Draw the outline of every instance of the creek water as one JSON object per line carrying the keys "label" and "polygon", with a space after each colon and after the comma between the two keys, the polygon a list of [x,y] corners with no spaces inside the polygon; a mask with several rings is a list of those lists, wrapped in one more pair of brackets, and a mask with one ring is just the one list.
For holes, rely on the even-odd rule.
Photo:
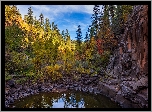
{"label": "creek water", "polygon": [[122,108],[119,105],[112,101],[108,98],[102,95],[98,95],[90,94],[78,91],[68,91],[59,93],[55,92],[51,92],[49,93],[45,92],[34,95],[29,96],[25,98],[18,100],[15,101],[14,104],[11,105],[11,108]]}

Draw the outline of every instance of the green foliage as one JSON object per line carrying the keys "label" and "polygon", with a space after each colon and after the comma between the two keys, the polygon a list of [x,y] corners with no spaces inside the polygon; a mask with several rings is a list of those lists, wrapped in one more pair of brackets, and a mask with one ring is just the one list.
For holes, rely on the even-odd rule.
{"label": "green foliage", "polygon": [[[33,18],[33,12],[31,8],[28,8],[28,14],[24,16],[24,20],[23,22],[22,17],[18,10],[16,6],[10,6],[6,5],[5,8],[5,76],[7,81],[12,78],[9,74],[17,74],[22,75],[34,82],[38,80],[43,80],[45,79],[54,81],[62,78],[64,74],[60,74],[64,71],[66,75],[67,74],[71,75],[71,71],[76,71],[81,74],[88,74],[92,75],[99,74],[101,67],[105,68],[108,63],[110,54],[112,50],[111,50],[114,46],[113,38],[116,34],[117,30],[121,29],[124,23],[127,19],[128,14],[132,11],[132,6],[128,5],[104,5],[103,7],[103,11],[100,15],[100,10],[99,5],[95,5],[94,10],[93,8],[92,24],[88,30],[85,37],[86,41],[82,42],[82,33],[80,24],[75,34],[77,34],[76,41],[72,40],[71,39],[69,32],[67,29],[60,34],[59,30],[57,26],[54,22],[50,23],[49,19],[45,19],[42,13],[39,19]],[[18,80],[18,83],[24,82],[24,80]],[[78,80],[77,76],[73,77]],[[124,20],[121,24],[120,20]]]}
{"label": "green foliage", "polygon": [[10,56],[11,60],[8,60],[5,64],[5,66],[7,70],[12,72],[13,73],[18,73],[22,74],[23,72],[24,71],[30,69],[32,69],[32,63],[30,59],[29,60],[27,55],[23,53],[19,53],[15,51],[12,51],[10,54]]}
{"label": "green foliage", "polygon": [[11,74],[10,76],[9,74],[6,70],[5,72],[5,81],[11,80],[12,78]]}
{"label": "green foliage", "polygon": [[17,79],[16,82],[18,84],[23,84],[28,81],[27,80],[24,76],[24,78]]}
{"label": "green foliage", "polygon": [[109,51],[105,51],[101,57],[101,60],[98,62],[101,62],[102,67],[104,67],[104,69],[107,65],[109,61],[110,56],[110,52]]}
{"label": "green foliage", "polygon": [[60,67],[59,65],[55,64],[55,66],[48,66],[44,67],[42,71],[44,76],[45,77],[47,78],[45,79],[50,79],[54,81],[59,79],[63,77],[62,76],[59,71]]}

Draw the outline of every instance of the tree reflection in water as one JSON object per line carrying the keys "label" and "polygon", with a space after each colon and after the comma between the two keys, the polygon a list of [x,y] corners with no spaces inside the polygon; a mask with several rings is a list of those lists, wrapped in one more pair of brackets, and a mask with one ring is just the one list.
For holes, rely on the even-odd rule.
{"label": "tree reflection in water", "polygon": [[74,92],[65,91],[67,92],[55,93],[42,93],[35,95],[30,96],[23,99],[21,99],[15,102],[10,108],[12,107],[19,108],[120,108],[117,104],[113,102],[108,98],[104,96],[100,95],[93,95],[85,93],[79,92]]}
{"label": "tree reflection in water", "polygon": [[52,103],[53,106],[51,107],[56,108],[86,108],[84,106],[84,102],[82,97],[79,101],[78,98],[76,101],[76,94],[72,93],[71,94],[67,94],[63,93],[63,95],[62,93],[60,97],[55,99],[53,97],[53,105]]}

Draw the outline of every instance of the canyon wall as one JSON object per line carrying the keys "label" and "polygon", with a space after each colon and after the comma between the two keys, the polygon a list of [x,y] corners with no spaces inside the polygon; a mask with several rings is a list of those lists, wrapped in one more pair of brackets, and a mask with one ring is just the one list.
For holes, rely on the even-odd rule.
{"label": "canyon wall", "polygon": [[[117,89],[118,90],[114,90],[114,96],[113,96],[115,101],[120,103],[124,108],[132,107],[136,108],[147,108],[148,106],[148,6],[146,5],[140,5],[138,6],[134,6],[133,12],[132,12],[124,26],[125,26],[124,29],[125,27],[123,34],[121,34],[117,36],[118,40],[118,49],[115,50],[114,55],[110,58],[110,62],[108,66],[106,71],[108,75],[113,77],[108,81],[107,85],[111,85],[109,86],[115,85]],[[112,97],[110,95],[110,94],[108,96]]]}

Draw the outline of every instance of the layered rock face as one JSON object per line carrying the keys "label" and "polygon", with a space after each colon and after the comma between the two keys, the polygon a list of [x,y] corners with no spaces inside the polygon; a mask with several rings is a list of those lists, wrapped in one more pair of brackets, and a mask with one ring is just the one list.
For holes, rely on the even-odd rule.
{"label": "layered rock face", "polygon": [[148,107],[148,6],[146,5],[142,5],[138,6],[135,6],[132,13],[129,18],[125,25],[125,29],[123,34],[118,35],[118,46],[120,46],[116,50],[114,54],[111,58],[110,62],[107,68],[107,72],[114,77],[109,81],[108,85],[116,85],[119,89],[118,91],[114,91],[115,95],[113,96],[116,102],[117,101],[118,102],[125,108],[131,107],[146,108]]}

